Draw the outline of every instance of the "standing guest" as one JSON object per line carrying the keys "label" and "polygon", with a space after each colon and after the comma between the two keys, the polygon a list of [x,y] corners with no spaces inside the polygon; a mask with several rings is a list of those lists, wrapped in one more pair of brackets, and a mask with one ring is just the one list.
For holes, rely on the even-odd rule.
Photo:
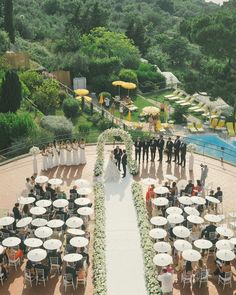
{"label": "standing guest", "polygon": [[186,163],[186,158],[187,146],[185,142],[183,140],[182,143],[180,145],[180,150],[181,160],[179,164],[180,165],[183,167],[185,167]]}
{"label": "standing guest", "polygon": [[120,146],[116,146],[116,148],[114,150],[114,157],[116,165],[118,168],[119,171],[120,169],[120,165],[121,161],[122,151],[119,147]]}
{"label": "standing guest", "polygon": [[109,109],[110,105],[110,101],[109,97],[105,97],[104,102],[105,100],[105,108],[108,109]]}
{"label": "standing guest", "polygon": [[65,149],[66,147],[63,141],[61,141],[59,146],[60,150],[59,152],[60,154],[60,165],[65,165],[66,162],[65,157]]}
{"label": "standing guest", "polygon": [[79,165],[79,161],[78,146],[78,142],[75,138],[72,143],[72,164],[75,165]]}
{"label": "standing guest", "polygon": [[155,186],[153,185],[151,185],[148,189],[148,191],[146,193],[146,207],[149,217],[152,215],[152,200],[154,197],[154,193],[155,195],[154,190]]}
{"label": "standing guest", "polygon": [[66,143],[66,166],[71,166],[72,164],[72,150],[70,141],[68,140]]}
{"label": "standing guest", "polygon": [[171,142],[171,137],[169,137],[167,142],[166,145],[167,156],[167,160],[166,162],[170,164],[171,163],[172,155],[173,145],[174,145],[172,141]]}
{"label": "standing guest", "polygon": [[173,277],[172,273],[168,272],[167,273],[167,268],[164,268],[162,272],[162,274],[158,275],[158,279],[161,283],[161,287],[162,293],[164,295],[171,295],[173,292]]}
{"label": "standing guest", "polygon": [[183,195],[183,193],[190,195],[192,195],[192,193],[194,185],[192,182],[192,180],[189,180],[187,185],[185,186],[184,190],[181,190],[180,195]]}
{"label": "standing guest", "polygon": [[138,137],[134,144],[135,148],[135,158],[136,162],[138,157],[139,164],[140,162],[141,155],[142,143],[140,137]]}
{"label": "standing guest", "polygon": [[85,148],[86,144],[85,146],[85,141],[82,137],[79,144],[80,150],[80,162],[82,165],[86,164]]}
{"label": "standing guest", "polygon": [[35,186],[36,194],[42,196],[44,196],[44,191],[42,186],[38,183],[36,183]]}
{"label": "standing guest", "polygon": [[51,200],[55,200],[56,191],[53,189],[50,183],[48,183],[46,187],[46,192],[49,192],[50,197],[51,195]]}
{"label": "standing guest", "polygon": [[115,110],[115,103],[114,101],[111,105],[110,111],[113,116],[114,116]]}
{"label": "standing guest", "polygon": [[197,180],[197,183],[195,187],[194,185],[192,192],[192,196],[196,196],[200,193],[202,192],[202,188],[201,181],[199,180]]}
{"label": "standing guest", "polygon": [[23,217],[25,217],[29,216],[29,212],[30,214],[29,209],[29,205],[27,204],[25,204],[22,209]]}
{"label": "standing guest", "polygon": [[157,142],[155,138],[153,137],[151,141],[150,142],[151,159],[151,162],[154,162],[156,154]]}
{"label": "standing guest", "polygon": [[120,119],[123,119],[124,111],[124,107],[122,103],[120,103],[119,111],[120,115]]}
{"label": "standing guest", "polygon": [[150,115],[148,119],[149,127],[149,132],[151,132],[153,127],[153,120],[154,122],[153,117],[151,114],[151,117]]}
{"label": "standing guest", "polygon": [[42,171],[47,171],[49,167],[48,164],[48,153],[45,146],[44,145],[41,152],[43,160],[42,165]]}
{"label": "standing guest", "polygon": [[30,178],[26,178],[26,185],[25,183],[27,191],[28,192],[30,192],[31,189],[34,189],[34,185],[31,183],[31,179]]}
{"label": "standing guest", "polygon": [[222,202],[223,194],[223,192],[222,192],[220,187],[217,187],[217,190],[215,194],[214,193],[214,197],[220,201],[221,202]]}
{"label": "standing guest", "polygon": [[145,154],[146,156],[146,160],[148,163],[149,149],[149,143],[147,139],[145,139],[142,146],[143,150],[143,162],[145,158]]}
{"label": "standing guest", "polygon": [[59,165],[59,146],[56,140],[55,141],[54,139],[52,148],[53,152],[53,167],[58,167]]}
{"label": "standing guest", "polygon": [[205,186],[205,182],[208,175],[208,166],[206,165],[201,164],[200,167],[201,165],[201,177],[200,179],[202,186]]}
{"label": "standing guest", "polygon": [[160,135],[158,140],[157,141],[157,145],[159,156],[159,157],[158,161],[162,162],[163,158],[163,152],[165,141],[164,143],[163,135]]}
{"label": "standing guest", "polygon": [[126,172],[127,158],[126,150],[123,150],[123,152],[121,160],[122,165],[123,169],[123,179],[126,175]]}
{"label": "standing guest", "polygon": [[181,142],[180,141],[180,136],[177,136],[174,142],[174,154],[175,158],[174,158],[173,162],[177,162],[175,163],[179,164],[179,151]]}
{"label": "standing guest", "polygon": [[14,205],[12,212],[13,211],[14,216],[15,220],[20,220],[22,218],[21,214],[19,210],[19,203],[15,203],[15,207]]}
{"label": "standing guest", "polygon": [[53,153],[52,144],[48,144],[47,148],[46,151],[47,149],[48,159],[48,169],[49,169],[53,168]]}
{"label": "standing guest", "polygon": [[77,185],[73,186],[72,190],[71,188],[69,192],[70,194],[70,198],[75,199],[79,197],[77,190],[77,186],[75,186]]}

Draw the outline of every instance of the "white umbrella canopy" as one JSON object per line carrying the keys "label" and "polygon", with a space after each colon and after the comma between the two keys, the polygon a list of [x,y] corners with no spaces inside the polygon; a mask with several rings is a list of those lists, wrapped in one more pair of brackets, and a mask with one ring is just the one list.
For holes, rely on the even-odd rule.
{"label": "white umbrella canopy", "polygon": [[156,242],[153,246],[155,250],[156,251],[160,253],[164,253],[172,251],[171,250],[171,245],[169,243],[165,242],[161,242],[163,241],[159,242]]}
{"label": "white umbrella canopy", "polygon": [[184,189],[188,183],[188,181],[184,179],[180,179],[177,183],[177,186],[178,190]]}
{"label": "white umbrella canopy", "polygon": [[190,244],[189,242],[185,240],[179,239],[180,240],[176,240],[174,243],[174,246],[177,251],[181,251],[181,252],[189,249],[193,249],[192,248],[191,242]]}
{"label": "white umbrella canopy", "polygon": [[152,203],[157,206],[166,206],[169,202],[167,198],[161,197],[156,198],[152,199]]}
{"label": "white umbrella canopy", "polygon": [[15,219],[13,217],[9,216],[3,216],[5,217],[1,217],[0,220],[0,226],[8,226],[14,223]]}
{"label": "white umbrella canopy", "polygon": [[207,201],[203,198],[198,196],[195,196],[191,197],[192,202],[195,204],[200,205],[204,205],[206,202]]}
{"label": "white umbrella canopy", "polygon": [[173,206],[174,207],[169,207],[166,209],[166,213],[169,214],[182,214],[183,212],[183,210],[181,208]]}
{"label": "white umbrella canopy", "polygon": [[30,212],[32,215],[36,215],[39,216],[37,215],[42,215],[46,213],[47,210],[45,208],[41,207],[34,207],[30,208]]}
{"label": "white umbrella canopy", "polygon": [[89,242],[90,241],[86,238],[78,236],[74,237],[70,239],[70,244],[74,247],[78,248],[87,246]]}
{"label": "white umbrella canopy", "polygon": [[24,240],[24,244],[28,247],[33,248],[38,248],[42,246],[43,245],[43,241],[41,239],[37,238],[28,238]]}
{"label": "white umbrella canopy", "polygon": [[51,200],[42,199],[42,200],[37,201],[36,204],[37,207],[41,207],[45,208],[51,206],[52,202]]}
{"label": "white umbrella canopy", "polygon": [[234,246],[231,242],[230,244],[230,240],[223,239],[216,242],[216,248],[219,250],[233,250]]}
{"label": "white umbrella canopy", "polygon": [[205,199],[212,203],[217,204],[221,203],[220,202],[218,199],[212,196],[208,196],[204,197],[207,198]]}
{"label": "white umbrella canopy", "polygon": [[91,200],[88,198],[78,198],[74,200],[74,203],[77,205],[81,206],[85,206],[91,203]]}
{"label": "white umbrella canopy", "polygon": [[48,182],[48,179],[50,179],[46,176],[38,176],[35,178],[35,182],[41,184]]}
{"label": "white umbrella canopy", "polygon": [[235,257],[235,255],[233,251],[229,250],[220,250],[216,252],[216,257],[221,260],[224,261],[232,261]]}
{"label": "white umbrella canopy", "polygon": [[190,236],[190,231],[187,227],[183,226],[176,226],[173,228],[173,232],[176,237],[182,238],[186,238]]}
{"label": "white umbrella canopy", "polygon": [[178,178],[175,176],[170,174],[166,174],[165,176],[164,174],[164,178],[170,181],[177,181]]}
{"label": "white umbrella canopy", "polygon": [[165,217],[159,216],[154,216],[156,217],[152,217],[150,221],[151,223],[152,224],[158,226],[163,226],[167,224],[167,219]]}
{"label": "white umbrella canopy", "polygon": [[42,249],[38,248],[40,249],[34,249],[28,252],[27,257],[30,261],[37,262],[39,262],[43,260],[47,257],[47,253],[46,250]]}
{"label": "white umbrella canopy", "polygon": [[92,191],[93,190],[89,187],[82,187],[77,189],[77,193],[80,195],[87,195],[91,193]]}
{"label": "white umbrella canopy", "polygon": [[83,220],[81,218],[77,217],[71,217],[66,220],[66,225],[71,228],[77,228],[81,227],[82,223],[83,225]]}
{"label": "white umbrella canopy", "polygon": [[28,226],[32,221],[32,217],[26,217],[21,219],[16,223],[16,227],[20,228]]}
{"label": "white umbrella canopy", "polygon": [[192,223],[195,224],[200,224],[204,223],[204,219],[202,217],[194,215],[189,215],[188,217],[187,215],[187,220]]}
{"label": "white umbrella canopy", "polygon": [[58,199],[53,202],[53,206],[57,208],[63,208],[67,207],[69,203],[68,200],[62,199]]}
{"label": "white umbrella canopy", "polygon": [[172,255],[171,257],[169,254],[163,253],[159,253],[154,256],[153,261],[155,265],[163,267],[173,263]]}
{"label": "white umbrella canopy", "polygon": [[188,215],[192,215],[199,216],[200,214],[200,212],[196,209],[192,207],[188,207],[188,206],[184,208],[184,210]]}
{"label": "white umbrella canopy", "polygon": [[145,178],[141,180],[142,183],[148,186],[157,184],[157,180],[153,178]]}
{"label": "white umbrella canopy", "polygon": [[84,257],[80,254],[76,253],[69,253],[71,254],[66,254],[63,258],[63,260],[70,263],[78,261],[82,259]]}
{"label": "white umbrella canopy", "polygon": [[75,186],[76,184],[79,188],[86,187],[90,188],[91,186],[91,185],[87,180],[83,179],[78,179],[76,180],[75,181]]}
{"label": "white umbrella canopy", "polygon": [[232,212],[228,213],[230,217],[235,218],[236,218],[236,212]]}
{"label": "white umbrella canopy", "polygon": [[233,238],[229,238],[231,239],[229,240],[232,245],[236,245],[236,237],[231,237]]}
{"label": "white umbrella canopy", "polygon": [[166,230],[165,230],[161,228],[153,228],[155,229],[151,229],[149,232],[149,235],[154,239],[162,239],[166,237],[167,235],[167,234]]}
{"label": "white umbrella canopy", "polygon": [[40,227],[36,229],[34,233],[36,237],[43,239],[48,238],[53,234],[53,232],[51,228],[44,226],[42,227]]}
{"label": "white umbrella canopy", "polygon": [[222,236],[227,237],[232,237],[234,234],[234,232],[230,229],[226,227],[221,226],[216,228],[216,232]]}
{"label": "white umbrella canopy", "polygon": [[161,195],[164,194],[165,194],[169,193],[169,189],[166,187],[160,186],[162,187],[158,187],[154,189],[154,192]]}
{"label": "white umbrella canopy", "polygon": [[43,245],[46,250],[57,250],[61,248],[62,244],[62,242],[60,240],[56,239],[50,239],[46,241],[45,241]]}
{"label": "white umbrella canopy", "polygon": [[183,196],[178,198],[179,203],[184,204],[182,205],[187,205],[188,206],[193,204],[192,199],[191,201],[191,197]]}
{"label": "white umbrella canopy", "polygon": [[5,247],[13,247],[18,246],[21,242],[21,240],[17,237],[7,237],[9,238],[5,238],[2,242],[2,245]]}
{"label": "white umbrella canopy", "polygon": [[20,205],[24,205],[31,204],[35,202],[35,198],[33,197],[20,197],[18,201]]}
{"label": "white umbrella canopy", "polygon": [[72,228],[68,228],[67,230],[67,234],[68,233],[71,235],[77,236],[81,236],[85,235],[85,231],[81,230],[82,229]]}
{"label": "white umbrella canopy", "polygon": [[210,222],[214,223],[218,223],[222,221],[222,216],[218,215],[210,214],[206,214],[204,217],[204,219]]}
{"label": "white umbrella canopy", "polygon": [[82,207],[78,209],[77,212],[79,215],[88,216],[92,214],[93,214],[93,209],[89,207]]}
{"label": "white umbrella canopy", "polygon": [[37,219],[33,219],[31,223],[33,226],[38,227],[46,226],[48,222],[46,219],[42,218],[35,218]]}
{"label": "white umbrella canopy", "polygon": [[52,185],[58,186],[62,184],[63,182],[63,180],[58,178],[53,178],[49,180],[48,183],[50,183]]}
{"label": "white umbrella canopy", "polygon": [[53,219],[47,222],[47,226],[51,228],[59,228],[63,226],[64,225],[64,221],[59,219]]}
{"label": "white umbrella canopy", "polygon": [[187,250],[186,250],[182,252],[182,257],[187,261],[195,262],[200,260],[201,259],[201,255],[198,251],[191,249]]}
{"label": "white umbrella canopy", "polygon": [[196,248],[203,249],[210,249],[212,246],[213,245],[211,241],[203,239],[199,239],[195,241],[194,240],[194,245]]}
{"label": "white umbrella canopy", "polygon": [[167,217],[167,221],[171,224],[178,224],[183,222],[184,220],[184,219],[183,215],[177,214],[169,214]]}

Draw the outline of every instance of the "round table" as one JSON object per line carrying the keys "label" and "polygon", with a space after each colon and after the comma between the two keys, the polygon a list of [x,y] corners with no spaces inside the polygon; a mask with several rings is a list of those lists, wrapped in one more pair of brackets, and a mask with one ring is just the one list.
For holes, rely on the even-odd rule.
{"label": "round table", "polygon": [[157,182],[157,180],[153,178],[145,178],[141,180],[142,183],[149,186],[151,185],[155,185]]}
{"label": "round table", "polygon": [[232,245],[236,245],[236,237],[231,237],[233,238],[229,238],[231,239],[229,240]]}
{"label": "round table", "polygon": [[64,221],[59,219],[53,219],[47,222],[47,226],[51,228],[59,228],[63,226],[64,225]]}
{"label": "round table", "polygon": [[231,242],[230,244],[230,240],[223,239],[216,242],[216,248],[219,250],[233,250],[234,246]]}
{"label": "round table", "polygon": [[85,233],[86,232],[80,229],[74,228],[68,228],[67,231],[67,233],[71,234],[69,235],[79,236],[83,236]]}
{"label": "round table", "polygon": [[71,217],[66,220],[66,225],[71,228],[78,228],[83,224],[83,220],[81,218],[77,217]]}
{"label": "round table", "polygon": [[187,215],[187,220],[193,224],[200,224],[204,223],[204,219],[202,217],[194,215],[189,215],[188,217]]}
{"label": "round table", "polygon": [[189,215],[194,215],[199,216],[200,214],[200,212],[196,209],[192,207],[188,207],[188,206],[184,208],[185,213],[187,213]]}
{"label": "round table", "polygon": [[190,231],[187,227],[183,226],[175,226],[173,229],[173,234],[177,237],[182,238],[186,238],[190,236]]}
{"label": "round table", "polygon": [[66,254],[63,258],[64,261],[71,263],[76,262],[82,259],[84,257],[80,254],[76,253],[72,253],[70,254]]}
{"label": "round table", "polygon": [[194,197],[191,197],[192,202],[195,204],[199,205],[203,205],[207,202],[206,201],[203,197],[196,196],[192,196]]}
{"label": "round table", "polygon": [[45,208],[51,206],[52,202],[51,200],[47,200],[44,199],[37,201],[36,204],[37,207],[41,207]]}
{"label": "round table", "polygon": [[78,248],[87,246],[89,242],[89,240],[87,238],[81,237],[76,236],[76,237],[71,238],[69,243],[74,247]]}
{"label": "round table", "polygon": [[164,206],[168,205],[169,202],[167,198],[161,197],[156,198],[152,199],[152,203],[157,206]]}
{"label": "round table", "polygon": [[27,257],[30,261],[35,262],[40,262],[46,258],[47,257],[47,253],[46,250],[38,248],[39,249],[34,249],[28,252]]}
{"label": "round table", "polygon": [[35,218],[37,219],[33,219],[31,223],[33,226],[38,227],[46,226],[48,222],[46,219],[42,218]]}
{"label": "round table", "polygon": [[30,209],[30,213],[33,215],[41,215],[45,214],[47,210],[45,208],[41,207],[33,207]]}
{"label": "round table", "polygon": [[86,180],[84,179],[79,179],[75,180],[75,186],[76,184],[79,188],[86,187],[91,187],[90,183]]}
{"label": "round table", "polygon": [[20,205],[26,205],[31,204],[35,202],[35,198],[33,197],[20,197],[18,201]]}
{"label": "round table", "polygon": [[43,184],[49,181],[47,180],[50,179],[46,176],[38,176],[35,178],[35,182],[39,184]]}
{"label": "round table", "polygon": [[186,250],[182,252],[182,257],[187,261],[195,262],[200,260],[201,259],[201,255],[198,251],[191,249],[187,250]]}
{"label": "round table", "polygon": [[169,214],[182,214],[183,212],[183,210],[181,208],[173,206],[174,207],[169,207],[166,209],[166,213]]}
{"label": "round table", "polygon": [[171,245],[169,243],[165,242],[161,242],[163,241],[159,242],[156,242],[153,246],[155,251],[160,252],[158,253],[163,253],[170,252],[171,250]]}
{"label": "round table", "polygon": [[232,261],[235,257],[235,255],[233,251],[229,250],[218,250],[216,253],[216,257],[221,260],[224,261]]}
{"label": "round table", "polygon": [[74,203],[77,205],[81,206],[85,206],[91,203],[91,200],[88,198],[78,198],[76,199],[75,199]]}
{"label": "round table", "polygon": [[28,247],[33,248],[38,248],[42,246],[43,245],[43,241],[41,239],[35,238],[28,238],[24,240],[24,244]]}
{"label": "round table", "polygon": [[57,208],[62,208],[67,207],[69,203],[68,200],[64,199],[58,199],[53,202],[53,206]]}
{"label": "round table", "polygon": [[191,201],[191,197],[183,196],[182,196],[178,198],[179,203],[183,205],[187,205],[188,206],[193,204],[192,199]]}
{"label": "round table", "polygon": [[11,248],[9,247],[14,247],[18,246],[21,242],[21,241],[22,240],[17,237],[9,237],[7,238],[6,238],[2,241],[2,245],[5,247]]}
{"label": "round table", "polygon": [[221,203],[220,202],[218,199],[212,196],[206,196],[205,199],[212,203],[217,204]]}
{"label": "round table", "polygon": [[159,216],[154,216],[156,217],[152,217],[150,221],[151,223],[152,224],[158,226],[163,226],[167,224],[167,219],[165,217]]}
{"label": "round table", "polygon": [[169,265],[173,263],[172,255],[171,257],[169,254],[163,253],[158,253],[160,254],[156,254],[153,259],[154,264],[158,266],[164,267]]}
{"label": "round table", "polygon": [[4,216],[6,217],[1,217],[0,220],[0,226],[8,226],[14,223],[15,219],[13,217],[9,216]]}
{"label": "round table", "polygon": [[32,221],[32,217],[26,217],[21,219],[16,223],[16,227],[18,228],[22,228],[28,226]]}
{"label": "round table", "polygon": [[222,221],[222,217],[219,215],[210,214],[206,214],[204,217],[204,219],[210,222],[214,223],[218,223]]}
{"label": "round table", "polygon": [[77,193],[80,195],[87,195],[91,193],[92,191],[92,189],[88,187],[82,187],[77,189]]}
{"label": "round table", "polygon": [[93,214],[93,209],[89,207],[82,207],[78,209],[77,212],[79,215],[88,216],[92,214]]}
{"label": "round table", "polygon": [[222,236],[227,237],[232,237],[234,234],[234,232],[230,229],[226,227],[221,226],[216,228],[216,232]]}
{"label": "round table", "polygon": [[213,245],[211,241],[204,239],[199,239],[194,241],[194,245],[196,248],[203,249],[210,249],[212,246]]}
{"label": "round table", "polygon": [[158,187],[154,189],[154,191],[155,193],[160,195],[169,193],[169,189],[166,187],[160,186],[162,187]]}
{"label": "round table", "polygon": [[167,234],[166,230],[159,228],[153,228],[155,229],[151,229],[149,232],[149,235],[154,239],[162,239],[166,237],[167,235]]}
{"label": "round table", "polygon": [[53,178],[49,180],[48,183],[55,186],[60,186],[63,182],[63,180],[58,178]]}
{"label": "round table", "polygon": [[42,227],[40,227],[36,229],[34,233],[36,237],[43,239],[49,238],[53,233],[52,229],[48,227],[44,226]]}
{"label": "round table", "polygon": [[166,174],[165,176],[164,174],[164,178],[170,181],[177,181],[178,178],[175,176],[170,174]]}
{"label": "round table", "polygon": [[178,239],[180,240],[176,240],[174,243],[174,246],[177,251],[181,251],[182,252],[186,250],[192,249],[192,247],[191,243],[187,242],[189,241]]}
{"label": "round table", "polygon": [[56,239],[50,239],[48,240],[43,243],[43,247],[47,250],[57,250],[61,248],[62,244],[62,242],[60,240]]}
{"label": "round table", "polygon": [[169,214],[167,217],[167,221],[171,224],[178,224],[183,222],[184,220],[184,219],[183,215],[177,214]]}

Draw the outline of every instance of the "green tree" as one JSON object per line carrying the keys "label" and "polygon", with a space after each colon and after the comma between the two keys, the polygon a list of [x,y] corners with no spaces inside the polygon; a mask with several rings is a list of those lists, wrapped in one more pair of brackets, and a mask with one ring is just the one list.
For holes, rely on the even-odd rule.
{"label": "green tree", "polygon": [[147,49],[147,44],[145,27],[142,21],[138,19],[134,19],[132,17],[128,23],[128,26],[126,32],[127,37],[133,40],[135,45],[136,45],[144,55]]}
{"label": "green tree", "polygon": [[10,41],[14,44],[15,42],[15,33],[13,19],[13,0],[4,0],[4,27],[7,32],[8,32]]}
{"label": "green tree", "polygon": [[184,65],[184,64],[187,58],[188,60],[189,55],[188,44],[186,40],[186,39],[179,37],[180,38],[172,37],[174,38],[169,38],[166,43],[163,44],[163,47],[165,51],[170,57],[170,58],[172,65]]}
{"label": "green tree", "polygon": [[122,69],[119,74],[119,77],[122,81],[136,83],[134,84],[138,85],[138,80],[136,72],[132,70],[128,69]]}
{"label": "green tree", "polygon": [[6,52],[9,48],[10,45],[9,38],[6,32],[2,31],[0,31],[0,54],[2,54]]}
{"label": "green tree", "polygon": [[44,79],[42,75],[34,71],[25,71],[21,73],[20,72],[19,78],[20,76],[20,80],[27,86],[31,93],[35,92],[35,91],[38,87],[42,85]]}
{"label": "green tree", "polygon": [[12,71],[7,71],[3,80],[1,88],[0,107],[0,112],[6,113],[9,112],[16,112],[20,107],[21,102],[22,98],[22,89],[20,81],[18,76],[16,72]]}

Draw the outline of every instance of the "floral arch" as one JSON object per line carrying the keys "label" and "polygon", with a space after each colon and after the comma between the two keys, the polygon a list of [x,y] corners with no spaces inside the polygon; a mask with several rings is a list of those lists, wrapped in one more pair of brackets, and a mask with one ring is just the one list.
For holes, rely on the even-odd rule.
{"label": "floral arch", "polygon": [[121,137],[121,138],[124,143],[126,150],[127,156],[127,160],[129,172],[133,175],[136,175],[138,172],[138,167],[136,163],[133,159],[132,157],[132,153],[133,141],[131,135],[126,131],[122,129],[118,128],[112,128],[104,131],[98,138],[97,149],[96,148],[97,153],[97,157],[94,170],[94,174],[95,176],[99,176],[103,173],[104,159],[104,148],[107,141],[112,139],[115,137]]}

